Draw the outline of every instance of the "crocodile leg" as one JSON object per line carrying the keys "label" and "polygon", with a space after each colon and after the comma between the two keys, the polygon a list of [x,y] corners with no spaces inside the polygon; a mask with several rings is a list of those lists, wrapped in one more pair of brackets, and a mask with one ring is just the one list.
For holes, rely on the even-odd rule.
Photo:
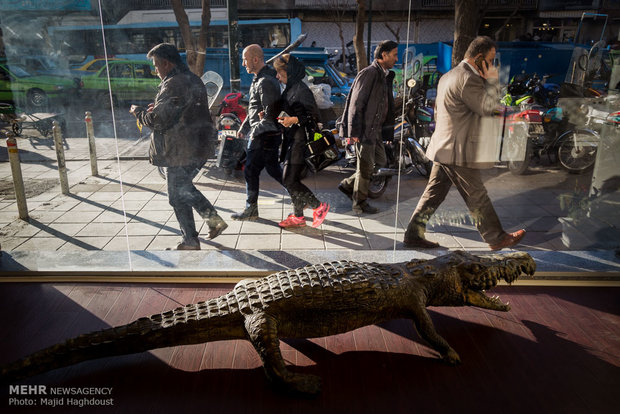
{"label": "crocodile leg", "polygon": [[265,372],[269,380],[277,387],[282,388],[286,391],[291,391],[306,394],[317,394],[320,392],[321,382],[320,377],[313,375],[294,373],[288,370],[280,351],[276,320],[272,316],[262,313],[247,316],[245,319],[245,329],[251,342],[261,358]]}
{"label": "crocodile leg", "polygon": [[443,360],[448,364],[455,365],[461,362],[460,358],[454,349],[451,348],[447,341],[436,332],[432,321],[425,308],[421,307],[414,311],[413,318],[414,324],[420,336],[427,342],[437,351],[439,352]]}

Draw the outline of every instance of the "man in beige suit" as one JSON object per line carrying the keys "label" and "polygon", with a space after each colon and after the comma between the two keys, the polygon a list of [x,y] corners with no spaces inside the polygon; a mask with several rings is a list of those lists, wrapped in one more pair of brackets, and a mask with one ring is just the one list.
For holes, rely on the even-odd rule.
{"label": "man in beige suit", "polygon": [[436,121],[436,128],[427,151],[428,158],[434,161],[428,183],[411,218],[404,236],[404,246],[412,248],[433,248],[440,247],[438,243],[425,239],[426,224],[432,215],[444,200],[452,184],[456,186],[464,200],[482,237],[492,250],[498,250],[516,245],[526,233],[524,229],[510,234],[504,231],[485,188],[480,176],[480,169],[491,167],[490,158],[481,156],[485,148],[494,145],[495,135],[480,128],[484,117],[491,116],[499,103],[499,92],[498,69],[492,65],[496,54],[496,46],[493,40],[485,36],[479,36],[471,42],[465,54],[465,59],[441,78],[438,86],[435,115]]}

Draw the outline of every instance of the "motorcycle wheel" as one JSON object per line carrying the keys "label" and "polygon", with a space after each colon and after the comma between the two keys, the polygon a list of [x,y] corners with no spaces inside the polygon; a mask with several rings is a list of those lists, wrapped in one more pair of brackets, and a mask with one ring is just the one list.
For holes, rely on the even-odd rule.
{"label": "motorcycle wheel", "polygon": [[15,121],[12,122],[11,129],[16,136],[21,136],[22,130],[22,123],[15,120]]}
{"label": "motorcycle wheel", "polygon": [[570,173],[578,174],[583,172],[594,165],[597,150],[598,138],[596,135],[588,131],[580,130],[576,130],[566,135],[559,145],[558,150],[558,158],[562,166]]}
{"label": "motorcycle wheel", "polygon": [[[505,151],[505,155],[508,160],[507,163],[508,168],[511,173],[517,175],[523,175],[528,170],[532,155],[531,141],[527,135],[527,131],[525,126],[519,126],[514,126],[514,131],[508,135],[506,140],[504,141]],[[523,160],[516,160],[516,158],[520,158],[519,155],[523,153],[523,139],[518,138],[525,136],[525,143],[524,156]]]}
{"label": "motorcycle wheel", "polygon": [[388,182],[391,177],[386,176],[380,177],[373,175],[371,178],[368,193],[368,197],[372,199],[379,198],[386,191]]}
{"label": "motorcycle wheel", "polygon": [[422,149],[416,146],[413,152],[408,154],[413,161],[414,166],[419,173],[421,175],[426,178],[429,178],[433,163],[432,161],[428,159]]}

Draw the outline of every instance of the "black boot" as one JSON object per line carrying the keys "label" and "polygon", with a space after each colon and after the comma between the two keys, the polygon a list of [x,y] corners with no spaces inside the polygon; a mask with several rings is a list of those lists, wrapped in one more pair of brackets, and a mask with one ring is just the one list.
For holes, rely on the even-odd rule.
{"label": "black boot", "polygon": [[259,217],[257,204],[250,204],[250,205],[246,207],[244,211],[240,213],[235,213],[230,216],[234,220],[244,221],[247,220],[253,221],[258,219]]}

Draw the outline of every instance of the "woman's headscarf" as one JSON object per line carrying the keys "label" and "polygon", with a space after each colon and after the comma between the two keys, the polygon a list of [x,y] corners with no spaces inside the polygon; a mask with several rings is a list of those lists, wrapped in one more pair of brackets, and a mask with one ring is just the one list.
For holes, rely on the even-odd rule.
{"label": "woman's headscarf", "polygon": [[290,54],[286,70],[287,76],[287,80],[286,87],[284,93],[291,87],[295,84],[303,81],[306,75],[305,69],[305,65],[296,58]]}

